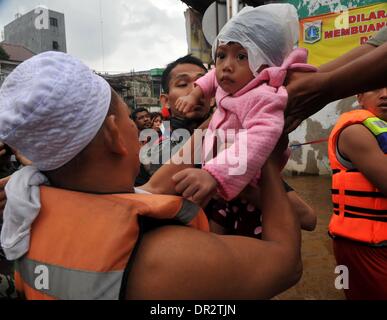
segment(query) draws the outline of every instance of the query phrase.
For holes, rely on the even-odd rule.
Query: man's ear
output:
[[[160,102],[163,107],[166,106],[168,106],[169,99],[168,94],[161,94],[160,97]]]
[[[116,116],[112,115],[111,115],[107,117],[105,121],[103,133],[104,137],[104,141],[107,148],[113,153],[124,156],[128,154],[128,151],[123,139],[119,128],[117,124],[117,120]]]

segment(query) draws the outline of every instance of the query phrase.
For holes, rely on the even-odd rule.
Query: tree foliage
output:
[[[9,56],[6,52],[1,46],[0,44],[0,60],[8,60],[9,58]]]

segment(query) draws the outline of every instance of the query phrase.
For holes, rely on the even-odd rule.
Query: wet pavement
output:
[[[313,207],[317,214],[318,220],[318,224],[315,232],[303,232],[302,254],[304,267],[303,277],[298,284],[275,299],[285,300],[345,300],[343,292],[336,289],[334,285],[337,276],[334,272],[336,267],[331,241],[327,233],[329,223],[332,210],[330,189],[331,189],[331,176],[301,176],[299,177],[286,177],[285,179],[309,205]]]

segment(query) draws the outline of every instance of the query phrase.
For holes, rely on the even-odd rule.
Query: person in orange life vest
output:
[[[342,115],[332,132],[329,143],[329,154],[333,175],[333,187],[332,187],[334,211],[329,227],[329,232],[333,239],[333,245],[337,263],[348,267],[349,273],[349,288],[345,289],[346,298],[351,299],[387,299],[387,156],[387,87],[358,95],[358,100],[363,109],[352,111]]]
[[[184,226],[165,226],[150,230],[144,234],[141,241],[136,241],[137,228],[132,224],[144,214],[156,215],[173,217],[180,210],[190,211],[196,207],[178,197],[127,194],[135,192],[163,193],[165,181],[171,180],[171,165],[166,172],[163,168],[139,191],[133,187],[139,168],[139,154],[138,132],[134,122],[129,119],[127,106],[105,81],[76,59],[66,54],[55,52],[48,52],[36,56],[18,66],[0,89],[0,139],[19,150],[34,162],[34,166],[25,167],[12,176],[6,187],[8,201],[4,213],[5,226],[2,231],[2,242],[8,258],[18,259],[18,287],[29,299],[117,299],[257,299],[270,298],[292,286],[299,280],[302,268],[300,256],[300,230],[298,218],[291,208],[281,181],[277,162],[284,149],[277,149],[263,169],[262,180],[262,205],[264,228],[263,241],[241,237],[219,236]],[[34,271],[37,263],[50,271],[50,286],[34,286]],[[138,255],[131,253],[135,242]],[[25,197],[26,201],[18,204],[19,197]],[[51,187],[38,187],[49,182]],[[66,144],[57,142],[65,138]],[[189,216],[182,217],[189,222]],[[105,232],[111,225],[111,232]]]

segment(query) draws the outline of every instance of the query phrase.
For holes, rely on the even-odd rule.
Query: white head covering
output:
[[[298,41],[299,37],[299,24],[297,10],[292,4],[269,4],[254,8],[252,7],[245,7],[225,25],[220,32],[213,45],[213,59],[216,60],[216,52],[219,45],[234,42],[238,43],[248,51],[250,69],[256,77],[260,65],[266,64],[272,67],[277,66],[281,66],[285,59],[294,48]]]
[[[94,73],[80,61],[67,54],[56,52],[47,52],[38,55],[26,61],[20,65],[7,77],[0,90],[0,141],[5,143],[17,149],[35,164],[40,171],[49,171],[59,168],[71,160],[90,143],[100,128],[107,114],[111,97],[111,90],[109,84],[102,78]]]
[[[48,171],[60,168],[70,161],[90,143],[101,127],[109,109],[111,98],[111,89],[108,83],[102,78],[94,73],[80,61],[67,54],[56,52],[47,52],[38,55],[26,61],[20,65],[8,76],[0,89],[0,140],[18,150],[33,162],[34,166],[26,167],[14,174],[6,186],[7,203],[4,212],[4,222],[1,235],[1,244],[8,259],[16,260],[29,251],[30,233],[31,225],[38,215],[41,208],[39,186],[48,182],[47,178],[39,171]]]

